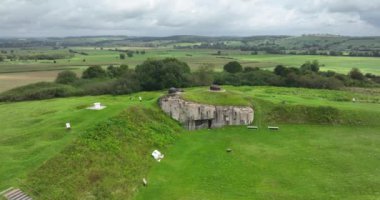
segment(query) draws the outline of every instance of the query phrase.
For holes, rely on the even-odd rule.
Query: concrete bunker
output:
[[[169,115],[174,119],[180,122],[185,128],[189,130],[193,130],[207,128],[214,128],[221,127],[227,125],[248,125],[252,123],[254,118],[254,112],[252,108],[247,106],[219,106],[203,104],[187,101],[181,98],[180,93],[176,92],[177,93],[171,93],[159,99],[159,104],[162,110]]]

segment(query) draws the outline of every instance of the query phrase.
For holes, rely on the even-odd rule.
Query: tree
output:
[[[0,62],[3,62],[4,61],[4,57],[2,56],[0,56]]]
[[[230,62],[225,65],[224,66],[224,71],[231,73],[234,73],[241,72],[243,69],[240,63],[236,61],[231,61],[233,62]]]
[[[55,81],[57,83],[64,84],[68,84],[73,83],[78,80],[78,78],[76,74],[77,73],[75,73],[71,71],[65,70],[67,71],[63,71],[59,73],[58,73],[57,77]]]
[[[128,65],[127,65],[124,64],[119,67],[114,67],[113,65],[109,65],[107,69],[107,73],[110,78],[115,78],[120,77],[125,73],[128,71]]]
[[[95,65],[96,66],[91,66],[89,67],[83,72],[82,77],[84,79],[101,78],[102,78],[106,77],[107,73],[106,72],[101,66]]]
[[[252,67],[248,66],[243,68],[245,69],[242,71],[246,72],[250,72],[260,70],[260,68],[256,67]]]
[[[287,68],[282,65],[277,65],[274,70],[274,73],[277,75],[282,76],[286,76],[288,72]]]
[[[210,85],[213,83],[214,77],[214,66],[211,64],[203,64],[203,65],[199,67],[199,69],[191,74],[191,81],[193,86],[205,86]]]
[[[132,51],[128,51],[127,53],[128,57],[133,57],[134,52]]]
[[[121,54],[119,55],[120,59],[124,60],[126,56],[125,54]]]
[[[185,63],[178,60],[174,58],[168,58],[161,60],[149,59],[139,65],[137,65],[135,70],[137,74],[138,79],[141,83],[142,90],[158,90],[166,88],[175,87],[184,87],[189,85],[190,67]]]
[[[352,69],[349,73],[350,78],[357,80],[364,80],[365,77],[364,76],[358,68],[352,68]]]
[[[318,72],[320,67],[320,65],[318,61],[319,60],[315,60],[311,62],[309,61],[308,61],[301,65],[300,69],[303,71],[309,71]]]
[[[112,93],[115,94],[127,94],[139,91],[141,90],[141,85],[139,80],[138,79],[137,75],[133,70],[129,70],[129,71],[125,73],[114,83]]]

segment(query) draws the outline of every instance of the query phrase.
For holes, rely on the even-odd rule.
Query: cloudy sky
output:
[[[14,36],[18,37],[98,35],[160,36],[175,35],[198,35],[223,36],[230,35],[239,36],[262,35],[295,35],[315,33],[325,33],[347,35],[380,35],[380,0],[0,0],[0,37]]]

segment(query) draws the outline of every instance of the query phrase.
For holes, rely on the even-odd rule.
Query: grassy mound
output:
[[[198,88],[189,88],[185,89],[185,92],[181,94],[182,98],[183,98],[190,101],[201,103],[216,105],[221,105],[225,106],[228,105],[247,106],[251,106],[250,98],[242,93],[229,87],[229,89],[228,90],[216,92],[217,91],[210,91],[208,88],[204,87],[200,87]]]
[[[127,199],[131,197],[138,188],[152,163],[156,162],[151,158],[150,153],[156,148],[162,149],[167,145],[173,142],[180,129],[179,125],[154,108],[146,109],[139,106],[134,106],[129,108],[119,115],[110,119],[87,131],[72,144],[67,147],[58,155],[48,161],[37,170],[29,175],[25,183],[25,190],[31,193],[37,199]],[[33,191],[28,189],[33,187]]]
[[[351,91],[322,90],[318,89],[291,88],[273,87],[260,86],[254,87],[243,87],[223,86],[225,92],[210,92],[207,87],[191,88],[185,89],[185,92],[181,95],[184,99],[195,102],[207,104],[221,105],[252,106],[255,111],[255,124],[265,124],[269,123],[273,124],[286,123],[338,124],[357,125],[377,125],[380,118],[380,95],[377,89],[371,89]],[[354,97],[356,102],[351,102]]]
[[[22,86],[5,92],[0,94],[0,101],[18,101],[33,100],[46,99],[69,96],[75,94],[77,91],[77,89],[71,86],[53,83],[45,82],[41,82],[39,83],[31,84],[26,86]]]

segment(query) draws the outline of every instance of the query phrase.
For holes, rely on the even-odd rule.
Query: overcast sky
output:
[[[230,35],[239,36],[262,35],[295,35],[315,33],[325,33],[347,35],[380,35],[380,0],[0,0],[0,36],[13,36],[18,37],[98,35],[160,36],[177,35],[196,35],[225,36]]]

